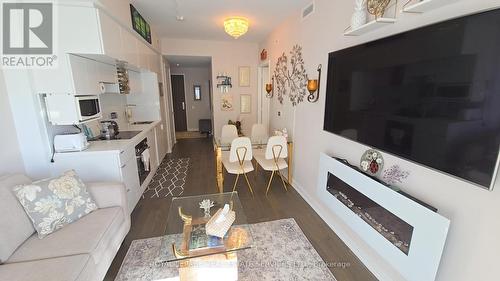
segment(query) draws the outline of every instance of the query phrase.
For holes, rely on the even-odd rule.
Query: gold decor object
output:
[[[241,17],[229,17],[231,18],[227,18],[224,22],[224,26],[225,32],[234,38],[237,39],[241,36],[247,33],[249,26],[249,22],[247,18]]]
[[[367,10],[370,14],[374,15],[377,19],[383,17],[384,14],[391,0],[367,0]]]
[[[317,102],[319,98],[319,94],[321,79],[321,75],[322,65],[320,64],[317,69],[318,73],[318,79],[309,79],[307,85],[307,90],[308,90],[310,94],[307,99],[309,102],[313,103]]]

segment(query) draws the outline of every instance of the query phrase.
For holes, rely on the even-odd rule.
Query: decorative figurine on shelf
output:
[[[392,0],[367,0],[367,10],[370,14],[374,15],[376,19],[381,18],[382,18],[387,8],[391,1]]]
[[[351,29],[355,29],[358,28],[363,25],[366,24],[367,18],[365,0],[355,0],[355,7],[354,12],[351,18]]]
[[[365,152],[362,157],[361,160],[360,164],[361,170],[370,175],[374,176],[378,174],[382,170],[384,163],[384,161],[382,156],[380,152],[376,151],[377,150],[370,149]]]
[[[204,215],[206,218],[210,217],[210,209],[215,205],[214,202],[209,199],[204,199],[203,201],[199,203],[200,209],[204,209]]]

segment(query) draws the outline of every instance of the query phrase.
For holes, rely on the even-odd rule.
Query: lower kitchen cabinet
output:
[[[127,193],[127,197],[129,209],[131,213],[138,202],[142,194],[142,192],[139,178],[138,173],[137,159],[134,152],[131,157],[123,161],[124,162],[120,161],[121,165],[120,167],[121,181],[125,184]]]
[[[123,151],[105,151],[87,152],[65,153],[57,153],[54,158],[55,162],[53,163],[54,175],[58,175],[68,170],[75,170],[84,182],[123,182],[126,188],[129,211],[131,213],[142,195],[142,189],[139,180],[137,161],[134,146]]]

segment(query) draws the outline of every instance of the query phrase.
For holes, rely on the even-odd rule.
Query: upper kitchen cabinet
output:
[[[98,10],[99,19],[102,41],[102,49],[104,54],[118,60],[127,61],[126,52],[122,45],[123,40],[122,35],[127,32],[121,29],[124,29],[115,21],[101,10]]]
[[[96,95],[101,93],[99,84],[102,82],[109,83],[116,83],[116,70],[115,66],[106,64],[75,55],[69,55],[69,60],[73,85],[71,93],[79,95]]]
[[[124,30],[123,29],[122,36],[122,41],[121,43],[125,58],[124,60],[128,62],[130,65],[137,66],[139,65],[139,54],[137,44],[138,39],[136,39],[133,34]]]
[[[102,53],[101,44],[101,39],[98,31],[99,27],[96,9],[92,6],[85,7],[80,5],[78,6],[66,4],[68,5],[58,5],[56,10],[58,22],[56,31],[56,35],[58,39],[54,45],[54,49],[56,56],[56,67],[49,69],[32,69],[34,91],[38,93],[71,93],[73,90],[73,84],[71,80],[71,74],[68,53],[88,53],[97,54]]]

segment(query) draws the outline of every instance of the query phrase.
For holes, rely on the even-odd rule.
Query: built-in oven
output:
[[[140,183],[141,186],[148,176],[150,172],[150,163],[149,146],[147,140],[147,138],[144,138],[139,144],[135,146],[136,157],[137,161],[138,172]]]
[[[98,96],[75,96],[77,108],[78,109],[79,121],[83,122],[95,119],[102,117],[100,104]]]

